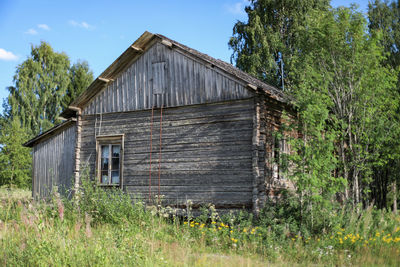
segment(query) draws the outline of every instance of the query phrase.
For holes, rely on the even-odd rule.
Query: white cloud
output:
[[[38,33],[35,29],[31,28],[29,29],[25,32],[25,34],[34,35],[38,34]]]
[[[78,27],[86,29],[92,29],[95,27],[91,25],[84,21],[80,22],[78,22],[74,20],[70,20],[69,23],[71,25],[75,27]]]
[[[37,27],[41,29],[49,31],[50,29],[50,27],[46,24],[38,24]]]
[[[244,15],[246,14],[244,9],[247,4],[248,6],[249,2],[248,0],[243,0],[232,4],[227,4],[225,7],[228,12],[235,15]]]
[[[13,61],[18,59],[18,56],[14,55],[12,52],[8,51],[7,51],[4,49],[0,48],[0,60]]]

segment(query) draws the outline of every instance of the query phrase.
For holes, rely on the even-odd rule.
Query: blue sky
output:
[[[231,53],[227,44],[236,20],[247,20],[243,8],[249,2],[245,0],[199,0],[195,1],[171,0],[122,1],[82,0],[70,0],[66,1],[50,0],[0,0],[0,101],[8,95],[6,87],[12,85],[12,79],[18,64],[22,63],[30,53],[31,45],[39,45],[41,40],[49,42],[55,51],[59,52],[63,51],[68,55],[73,63],[79,60],[87,60],[96,77],[106,68],[131,44],[146,30],[155,33],[159,33],[216,58],[229,62]],[[361,10],[366,11],[368,0],[347,1],[335,0],[330,3],[335,7],[341,5],[348,6],[350,2],[357,2]]]

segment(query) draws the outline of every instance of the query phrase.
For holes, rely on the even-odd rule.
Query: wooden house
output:
[[[33,148],[33,197],[47,197],[54,185],[65,194],[67,189],[78,188],[84,171],[97,180],[99,186],[121,188],[128,193],[152,201],[160,196],[164,205],[183,206],[190,199],[194,206],[210,203],[221,209],[246,208],[256,212],[264,205],[267,195],[285,185],[285,180],[281,177],[276,159],[286,146],[274,139],[274,133],[278,130],[282,120],[282,112],[290,109],[284,94],[279,90],[258,80],[228,63],[215,59],[161,35],[146,32],[123,52],[61,115],[65,121],[24,144]]]

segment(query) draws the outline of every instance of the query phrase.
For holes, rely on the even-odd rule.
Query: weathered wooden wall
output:
[[[293,188],[293,184],[284,176],[284,172],[280,168],[279,159],[282,155],[282,153],[290,153],[290,149],[284,137],[289,134],[294,137],[298,136],[294,131],[290,133],[282,130],[283,123],[287,123],[291,120],[295,121],[295,116],[293,111],[283,104],[274,100],[263,94],[261,94],[256,99],[257,106],[259,107],[259,136],[257,149],[258,161],[256,165],[259,171],[259,177],[255,177],[255,190],[253,196],[257,196],[258,205],[260,208],[265,206],[267,199],[274,200],[278,197],[282,189],[288,189]],[[281,131],[281,137],[279,139],[276,134]]]
[[[150,109],[154,106],[172,107],[205,103],[210,103],[247,98],[254,95],[243,83],[238,81],[209,64],[206,64],[175,49],[171,49],[160,43],[156,43],[133,63],[102,91],[95,97],[88,104],[83,110],[84,115],[100,113],[104,113]]]
[[[164,195],[164,204],[173,205],[183,205],[188,198],[195,204],[201,204],[214,203],[217,207],[226,208],[251,208],[252,204],[253,177],[252,170],[252,146],[254,99],[224,102],[213,104],[196,105],[174,108],[163,109],[161,184],[161,195]],[[124,188],[127,192],[148,199],[149,189],[149,172],[150,132],[151,110],[97,115],[82,115],[82,136],[81,161],[91,169],[91,174],[94,175],[96,154],[95,145],[96,135],[103,135],[124,134]],[[158,190],[158,165],[160,108],[154,111],[152,169],[152,191],[155,195]]]
[[[33,197],[37,198],[38,197],[43,198],[48,197],[52,190],[53,186],[57,186],[60,192],[65,195],[66,191],[70,189],[73,183],[74,158],[75,140],[75,125],[72,125],[61,130],[51,137],[33,146]]]

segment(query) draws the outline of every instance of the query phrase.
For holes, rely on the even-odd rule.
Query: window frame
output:
[[[96,137],[96,178],[98,186],[109,187],[118,187],[122,188],[124,183],[123,175],[124,151],[124,134],[120,134],[116,135],[105,135]],[[103,145],[108,145],[112,148],[112,145],[120,145],[119,168],[119,175],[120,180],[118,184],[111,184],[111,177],[109,178],[110,180],[109,184],[101,183],[101,151],[101,146],[105,146]],[[112,151],[109,151],[109,158],[111,157]],[[109,161],[109,166],[111,166],[113,162]]]

